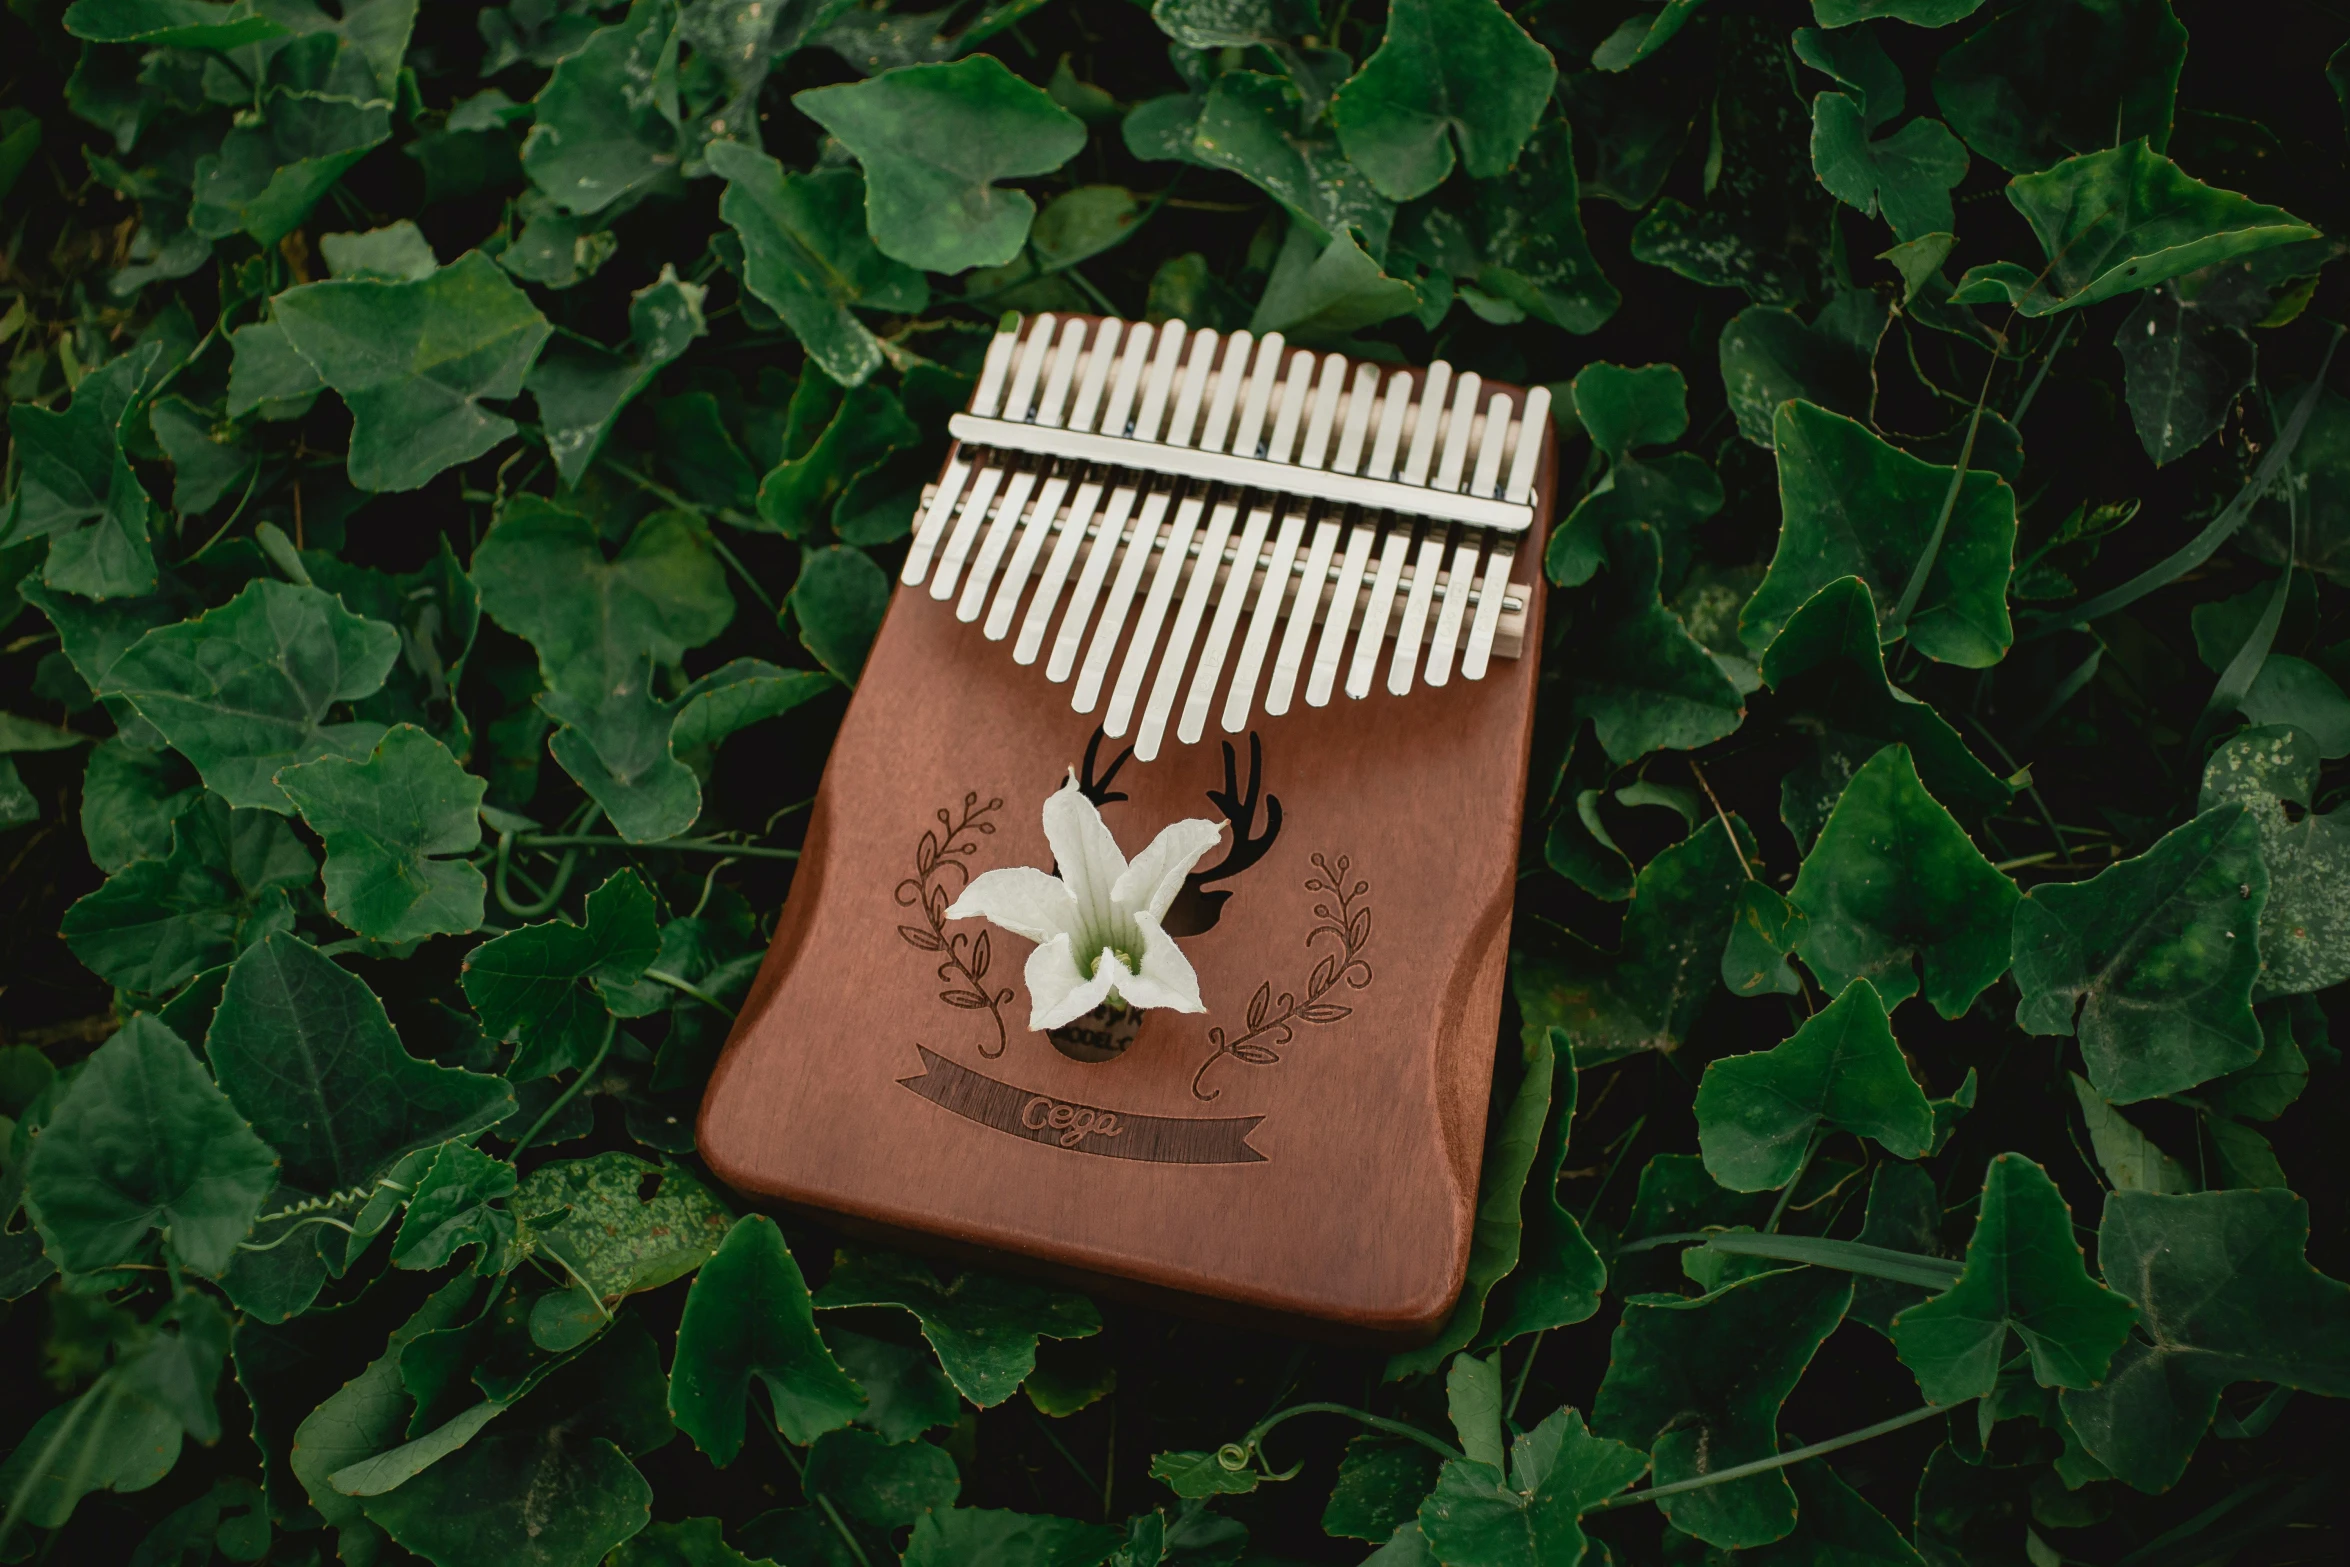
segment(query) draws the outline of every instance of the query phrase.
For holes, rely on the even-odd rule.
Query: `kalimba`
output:
[[[700,1148],[713,1170],[752,1199],[818,1212],[860,1232],[1104,1288],[1369,1341],[1406,1342],[1434,1331],[1459,1293],[1468,1255],[1502,990],[1538,661],[1541,553],[1555,482],[1548,392],[1289,347],[1279,336],[1040,314],[999,329],[937,484],[926,493],[897,591],[834,745],[789,899],[701,1110]],[[1030,1032],[1020,938],[944,911],[986,869],[1053,864],[1039,821],[1042,802],[1074,774],[1128,855],[1181,817],[1222,817],[1230,826],[1164,919],[1199,976],[1205,1015],[1145,1011],[1138,1030]]]

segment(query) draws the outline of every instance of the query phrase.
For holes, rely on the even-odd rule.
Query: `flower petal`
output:
[[[1156,918],[1139,912],[1134,919],[1144,938],[1138,973],[1118,973],[1116,987],[1121,999],[1136,1007],[1163,1007],[1185,1013],[1205,1012],[1195,971],[1174,940],[1160,926]],[[1102,969],[1109,970],[1113,965],[1105,963]]]
[[[1169,825],[1128,865],[1111,888],[1110,895],[1117,906],[1155,921],[1162,919],[1197,862],[1221,840],[1226,823],[1204,819],[1186,819]]]
[[[1128,865],[1094,803],[1081,792],[1073,772],[1064,786],[1047,800],[1042,810],[1042,827],[1058,863],[1060,877],[1077,904],[1077,929],[1098,934],[1111,930],[1116,916],[1111,891]]]
[[[1056,935],[1075,930],[1078,905],[1062,881],[1030,866],[991,870],[975,878],[944,912],[947,919],[980,917],[1032,941],[1046,942]]]
[[[1030,1028],[1042,1033],[1074,1021],[1103,1004],[1121,970],[1114,960],[1105,959],[1096,965],[1096,978],[1087,981],[1079,971],[1070,936],[1063,933],[1037,946],[1028,957],[1024,976],[1031,1000]]]

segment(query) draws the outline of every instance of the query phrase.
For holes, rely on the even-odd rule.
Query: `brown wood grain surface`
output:
[[[1468,1254],[1508,937],[1538,659],[1496,659],[1486,680],[1348,700],[1256,718],[1262,792],[1280,800],[1280,830],[1253,865],[1205,890],[1227,893],[1212,927],[1179,940],[1200,976],[1204,1015],[1152,1010],[1122,1056],[1082,1063],[1027,1027],[1026,941],[976,919],[935,924],[930,913],[983,870],[1053,864],[1039,821],[1042,803],[1084,759],[1100,715],[1071,712],[1068,692],[919,589],[899,588],[843,723],[814,807],[805,850],[773,943],[706,1092],[698,1140],[710,1167],[746,1196],[1084,1277],[1233,1303],[1250,1316],[1401,1343],[1434,1332],[1459,1292]],[[1172,820],[1223,815],[1207,794],[1226,787],[1225,741],[1245,792],[1251,745],[1210,725],[1207,738],[1119,768],[1102,817],[1130,856]],[[1515,581],[1530,595],[1529,648],[1540,647],[1540,525],[1519,552]],[[1555,453],[1544,453],[1537,520],[1548,518]],[[1097,771],[1122,748],[1101,744]]]

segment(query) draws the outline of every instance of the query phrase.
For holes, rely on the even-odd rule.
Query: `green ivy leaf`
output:
[[[530,369],[523,385],[536,399],[548,448],[566,485],[577,485],[587,472],[624,409],[648,386],[661,368],[677,359],[707,329],[702,310],[705,288],[678,279],[673,265],[665,265],[659,279],[630,296],[631,342],[625,353],[569,336],[553,338]]]
[[[868,227],[883,254],[925,270],[951,273],[1009,262],[1019,253],[1037,208],[1027,195],[995,186],[997,180],[1050,173],[1072,158],[1085,143],[1084,125],[989,54],[948,63],[901,67],[865,82],[807,90],[794,95],[793,104],[846,145],[866,169]]]
[[[1843,792],[1802,866],[1789,897],[1808,917],[1799,953],[1826,986],[1836,989],[1865,976],[1892,1005],[1920,992],[1945,1018],[1961,1017],[2008,966],[2010,929],[2019,895],[2012,883],[1982,856],[1957,823],[1924,787],[1906,746],[1886,746],[1860,768]]]
[[[376,97],[374,83],[367,84],[365,102],[346,95],[353,83],[330,64],[335,54],[288,48],[273,60],[258,117],[231,130],[215,152],[196,159],[188,225],[193,234],[218,241],[243,233],[264,246],[275,246],[306,223],[317,204],[358,161],[392,135],[392,104]],[[281,61],[300,61],[291,71],[278,68]]]
[[[709,166],[728,183],[719,211],[743,247],[743,280],[749,292],[779,315],[823,370],[842,385],[861,385],[884,362],[880,344],[851,308],[915,313],[928,304],[929,288],[920,270],[884,254],[867,234],[865,178],[849,168],[820,169],[806,174],[786,171],[779,162],[743,144],[715,142],[708,150]]]
[[[704,1185],[680,1168],[657,1166],[627,1153],[609,1152],[589,1158],[545,1164],[527,1178],[510,1205],[523,1224],[526,1242],[533,1250],[560,1259],[569,1274],[608,1304],[623,1296],[655,1288],[695,1271],[719,1250],[731,1219],[724,1206]]]
[[[151,1487],[175,1466],[185,1434],[212,1443],[222,1434],[212,1395],[228,1348],[230,1324],[226,1314],[204,1294],[190,1291],[151,1327],[134,1327],[105,1382],[54,1408],[34,1423],[0,1470],[0,1485],[11,1499],[11,1515],[53,1530],[65,1526],[83,1495],[101,1488],[127,1494]]]
[[[1342,152],[1336,135],[1325,123],[1302,131],[1304,100],[1287,78],[1235,69],[1217,76],[1199,109],[1190,148],[1192,160],[1237,174],[1265,191],[1318,236],[1334,237],[1350,228],[1359,232],[1364,249],[1374,260],[1383,258],[1395,219],[1395,208]]]
[[[1964,179],[1969,162],[1963,145],[1939,120],[1917,117],[1890,136],[1874,139],[1860,105],[1844,93],[1822,93],[1813,100],[1812,161],[1819,180],[1835,198],[1871,217],[1881,211],[1897,238],[1905,241],[1953,228],[1953,208],[1950,191]]]
[[[523,497],[508,505],[474,553],[470,571],[481,591],[483,608],[501,625],[533,644],[548,687],[595,699],[641,677],[645,658],[670,667],[688,650],[717,637],[732,619],[734,603],[707,529],[690,511],[660,511],[640,521],[616,556],[608,559],[595,527],[586,517],[536,498]]]
[[[1553,1060],[1549,1112],[1522,1199],[1520,1221],[1522,1237],[1515,1268],[1495,1285],[1486,1306],[1485,1325],[1477,1341],[1479,1347],[1501,1345],[1527,1334],[1584,1321],[1597,1312],[1607,1276],[1606,1267],[1573,1215],[1559,1202],[1557,1192],[1577,1107],[1579,1076],[1573,1065],[1572,1040],[1563,1030],[1549,1029],[1539,1050]]]
[[[893,1442],[908,1441],[934,1428],[954,1422],[961,1408],[959,1395],[940,1370],[933,1356],[924,1347],[903,1345],[836,1328],[824,1336],[827,1347],[853,1383],[862,1388],[868,1402],[853,1418]]]
[[[1898,1158],[1922,1158],[1932,1147],[1933,1115],[1896,1042],[1875,988],[1865,979],[1856,979],[1791,1037],[1770,1050],[1721,1058],[1707,1065],[1695,1101],[1699,1138],[1707,1171],[1722,1186],[1739,1191],[1774,1190],[1795,1179],[1806,1163],[1815,1135],[1830,1128],[1873,1139]]]
[[[1813,0],[1814,17],[1821,28],[1841,28],[1880,17],[1896,19],[1924,28],[1937,28],[1950,25],[1973,14],[1986,0]]]
[[[510,1073],[519,1082],[585,1063],[601,1043],[613,993],[635,984],[660,952],[652,892],[633,871],[620,871],[587,896],[583,925],[557,919],[508,932],[476,947],[466,959],[461,980],[467,996],[492,1038],[517,1038],[521,1045]]]
[[[780,1433],[803,1447],[862,1414],[866,1397],[818,1336],[807,1286],[774,1221],[760,1214],[737,1220],[725,1240],[694,1280],[681,1319],[671,1373],[669,1408],[678,1425],[713,1462],[724,1468],[739,1455],[744,1438],[745,1410],[754,1376],[766,1387]]]
[[[162,859],[171,851],[173,823],[205,796],[190,767],[172,753],[137,750],[116,737],[93,747],[83,776],[81,822],[85,844],[95,865],[111,875],[137,859]]]
[[[2135,308],[2115,332],[2114,344],[2123,362],[2125,395],[2143,448],[2158,466],[2177,460],[2215,435],[2253,376],[2257,356],[2246,330],[2267,313],[2268,293],[2247,265],[2237,264],[2186,275],[2145,291]]]
[[[1755,1274],[1695,1300],[1650,1296],[1629,1298],[1611,1343],[1611,1361],[1593,1406],[1593,1428],[1635,1445],[1649,1444],[1654,1467],[1653,1484],[1662,1485],[1777,1454],[1779,1409],[1823,1341],[1842,1320],[1852,1296],[1850,1276],[1819,1269],[1791,1269]],[[1673,1527],[1723,1549],[1764,1545],[1788,1535],[1796,1525],[1796,1500],[1782,1470],[1663,1498],[1656,1504]]]
[[[481,871],[461,857],[480,845],[479,809],[487,783],[468,773],[439,741],[412,725],[391,728],[365,762],[332,756],[284,770],[277,781],[326,846],[325,893],[328,910],[347,927],[380,941],[401,942],[436,934],[468,934],[481,924],[487,883]]]
[[[1389,10],[1381,46],[1332,99],[1330,114],[1347,155],[1383,195],[1400,203],[1433,191],[1453,171],[1457,140],[1460,161],[1472,178],[1491,179],[1508,171],[1541,118],[1558,73],[1548,51],[1532,39],[1495,0],[1398,0]]]
[[[2073,153],[2091,153],[2144,137],[2157,153],[2166,150],[2173,125],[2175,92],[2187,51],[2187,34],[2166,0],[2120,5],[2061,0],[2054,4],[2010,7],[1942,55],[1933,80],[1936,99],[1955,128],[1983,155],[2013,172],[2041,170]]]
[[[834,545],[805,555],[788,603],[804,647],[844,684],[856,684],[889,603],[890,581],[866,553],[850,545]]]
[[[2209,810],[2224,804],[2242,805],[2257,823],[2261,860],[2268,873],[2268,895],[2259,919],[2260,973],[2252,992],[2259,998],[2319,991],[2350,975],[2350,903],[2344,902],[2343,889],[2350,886],[2350,817],[2313,810],[2320,770],[2319,745],[2299,728],[2267,726],[2240,732],[2214,752],[2205,769],[2199,808]]]
[[[1473,1216],[1470,1255],[1461,1293],[1437,1336],[1427,1344],[1391,1356],[1384,1374],[1389,1381],[1432,1371],[1479,1338],[1491,1292],[1520,1264],[1525,1236],[1522,1208],[1529,1198],[1540,1199],[1527,1183],[1540,1149],[1556,1082],[1563,1068],[1571,1104],[1574,1080],[1571,1060],[1561,1060],[1560,1052],[1571,1048],[1564,1030],[1528,1030],[1524,1051],[1525,1073],[1509,1106],[1491,1132],[1491,1148],[1484,1165],[1479,1202]]]
[[[1693,750],[1734,732],[1745,715],[1741,693],[1716,661],[1658,596],[1662,544],[1651,524],[1626,522],[1609,530],[1610,585],[1599,611],[1578,627],[1584,652],[1569,671],[1575,719],[1589,720],[1609,757],[1622,764],[1659,749]]]
[[[2194,1178],[2112,1105],[2100,1098],[2086,1080],[2077,1074],[2068,1074],[2100,1170],[2115,1189],[2183,1193],[2198,1189]]]
[[[289,29],[266,14],[258,14],[253,4],[214,4],[199,0],[75,0],[62,18],[66,30],[77,37],[96,42],[190,49],[230,50],[284,36]]]
[[[1419,1530],[1438,1560],[1487,1567],[1539,1567],[1582,1560],[1587,1542],[1578,1522],[1583,1510],[1628,1486],[1648,1468],[1648,1460],[1637,1449],[1590,1434],[1577,1411],[1564,1407],[1512,1442],[1508,1480],[1504,1481],[1498,1463],[1448,1460],[1418,1514]]]
[[[392,627],[348,613],[332,595],[263,577],[250,583],[227,605],[149,632],[112,664],[103,677],[199,769],[207,786],[236,806],[288,813],[292,807],[273,776],[284,767],[329,755],[364,756],[384,731],[376,724],[325,721],[333,704],[361,699],[379,689],[399,652],[399,635]]]
[[[1750,305],[1725,325],[1718,341],[1718,360],[1725,389],[1743,437],[1767,450],[1774,446],[1776,410],[1795,397],[1836,412],[1856,416],[1866,411],[1870,393],[1870,358],[1887,316],[1870,298],[1843,292],[1808,326],[1790,310]]]
[[[971,1508],[955,1508],[927,1513],[917,1520],[903,1559],[903,1567],[1095,1567],[1125,1538],[1118,1530],[1064,1518]]]
[[[889,1253],[842,1253],[814,1303],[821,1310],[890,1305],[914,1313],[946,1374],[963,1396],[984,1409],[1009,1399],[1034,1367],[1038,1338],[1084,1338],[1100,1331],[1102,1322],[1094,1305],[1083,1296],[978,1272],[963,1273],[951,1285],[941,1286],[926,1264]]]
[[[924,438],[894,393],[870,382],[848,387],[821,433],[804,451],[788,455],[760,480],[756,501],[759,517],[789,539],[814,540],[840,521],[843,497],[857,477],[875,469],[895,451],[919,446]],[[820,362],[805,374],[825,375]]]
[[[679,106],[677,7],[672,0],[635,0],[622,22],[598,30],[558,63],[534,102],[534,120],[520,157],[534,184],[569,213],[591,215],[678,183],[685,148]]]
[[[703,1516],[676,1523],[652,1522],[641,1532],[622,1542],[607,1559],[611,1567],[758,1567],[755,1562],[724,1542],[722,1520]]]
[[[1710,821],[1642,867],[1616,952],[1596,950],[1571,932],[1536,921],[1512,948],[1512,986],[1527,1026],[1561,1028],[1575,1041],[1575,1064],[1586,1067],[1646,1050],[1677,1050],[1711,992],[1738,892],[1747,878],[1736,847],[1719,821]]]
[[[513,1095],[503,1079],[415,1058],[405,1049],[376,996],[363,981],[289,932],[250,946],[231,969],[204,1046],[221,1088],[281,1159],[273,1208],[373,1185],[406,1154],[495,1126],[514,1111]],[[289,1232],[273,1228],[265,1241]]]
[[[66,910],[59,931],[77,958],[108,982],[134,994],[166,996],[200,972],[217,967],[269,933],[290,928],[295,916],[286,894],[311,882],[316,863],[283,819],[263,811],[233,811],[216,795],[199,795],[167,826],[170,848],[165,858],[134,860]]]
[[[1800,845],[1810,846],[1854,773],[1888,744],[1903,745],[1932,796],[1974,822],[2008,803],[2013,791],[1978,761],[1955,730],[1930,706],[1893,686],[1886,675],[1877,611],[1866,584],[1856,577],[1841,577],[1827,584],[1796,609],[1763,652],[1759,672],[1783,711],[1806,715],[1817,727],[1816,760],[1782,776],[1781,815]]]
[[[2099,1234],[2099,1258],[2108,1275],[2141,1304],[2143,1337],[2124,1342],[2100,1385],[2061,1394],[2062,1413],[2092,1454],[2141,1491],[2165,1490],[2180,1479],[2228,1384],[2254,1380],[2339,1398],[2350,1394],[2350,1287],[2315,1270],[2307,1261],[2308,1204],[2287,1190],[2172,1195],[2120,1191],[2108,1195]]]
[[[661,1405],[662,1376],[657,1351],[644,1327],[629,1321],[606,1333],[592,1350],[562,1369],[486,1431],[393,1489],[361,1498],[366,1516],[412,1553],[460,1567],[589,1567],[648,1523],[652,1489],[629,1460],[665,1443],[672,1433]],[[530,1498],[533,1508],[516,1507],[516,1498]]]
[[[2097,1385],[2139,1314],[2132,1301],[2091,1279],[2073,1234],[2071,1210],[2041,1167],[2018,1153],[1995,1156],[1986,1173],[1975,1231],[1968,1245],[1963,1276],[1951,1289],[1903,1312],[1891,1324],[1895,1347],[1929,1401],[1944,1406],[1991,1394],[2013,1330],[2022,1340],[2037,1381],[2047,1387],[2085,1388]]]
[[[1423,1445],[1366,1432],[1349,1440],[1330,1497],[1321,1519],[1325,1534],[1377,1542],[1388,1540],[1400,1526],[1411,1527],[1421,1504],[1435,1486],[1443,1460]]]
[[[523,292],[487,257],[474,250],[419,282],[331,281],[288,290],[273,301],[274,318],[296,351],[348,404],[354,421],[348,464],[349,480],[362,490],[393,491],[419,488],[439,472],[487,453],[516,431],[512,420],[484,409],[481,400],[514,398],[552,328]]]
[[[688,830],[701,813],[699,780],[671,752],[669,743],[677,707],[654,696],[651,664],[647,663],[609,690],[590,698],[559,690],[540,693],[537,705],[564,726],[550,741],[550,753],[610,817],[622,836],[632,842],[658,842]]]
[[[1860,423],[1799,400],[1780,406],[1773,422],[1784,520],[1769,572],[1741,615],[1741,632],[1749,647],[1764,649],[1803,603],[1840,576],[1858,576],[1886,601],[1901,598],[1933,533],[1954,477],[1954,469],[1923,461],[1884,442]],[[1920,654],[1970,668],[1986,667],[2004,657],[2013,635],[2005,599],[2015,538],[2014,492],[1993,473],[1967,472],[1925,584],[1904,630]]]
[[[491,1205],[514,1194],[519,1178],[513,1166],[454,1140],[442,1145],[416,1183],[390,1251],[394,1267],[427,1270],[445,1266],[467,1247],[480,1246],[474,1272],[485,1277],[509,1272],[515,1261],[516,1221],[508,1209]]]
[[[2031,225],[2050,261],[2040,275],[2009,263],[1970,273],[1954,298],[1964,304],[2004,298],[2026,317],[2043,316],[2149,287],[2218,263],[2314,238],[2318,232],[2286,212],[2196,181],[2142,139],[2066,160],[2043,172],[2018,176],[2008,186],[2009,200]]]
[[[1796,1530],[1782,1540],[1741,1555],[1743,1561],[1762,1567],[1924,1567],[1924,1559],[1900,1530],[1825,1463],[1816,1461],[1793,1466],[1787,1472],[1800,1506]]]
[[[4,535],[10,542],[45,537],[51,540],[40,578],[51,588],[105,601],[151,593],[158,579],[150,538],[156,507],[134,473],[122,448],[123,430],[142,409],[137,392],[156,360],[151,346],[122,354],[85,378],[64,411],[44,410],[24,401],[13,402],[7,417],[21,475]]]
[[[1636,13],[1622,22],[1592,53],[1591,63],[1601,71],[1621,72],[1657,53],[1674,37],[1706,0],[1666,0],[1654,14]]]
[[[2253,1065],[2203,1086],[2199,1097],[2223,1115],[2263,1121],[2275,1120],[2302,1096],[2311,1072],[2302,1043],[2320,1044],[2326,1032],[2323,1014],[2312,1001],[2298,999],[2260,1009],[2265,1044],[2260,1058]]]
[[[808,1455],[804,1483],[809,1494],[824,1497],[850,1518],[883,1531],[905,1526],[934,1511],[951,1509],[962,1487],[954,1459],[941,1446],[919,1441],[892,1445],[873,1432],[853,1428],[831,1430],[816,1438]]]
[[[1302,344],[1333,344],[1366,327],[1410,313],[1419,305],[1419,294],[1409,283],[1387,276],[1348,230],[1321,245],[1308,225],[1293,223],[1248,327],[1260,335],[1277,331]]]
[[[2077,1034],[2090,1080],[2103,1098],[2120,1105],[2181,1090],[2251,1064],[2261,1053],[2262,1036],[2249,999],[2260,968],[2258,928],[2266,904],[2268,877],[2259,857],[2260,821],[2240,804],[2217,805],[2167,834],[2145,853],[2084,882],[2038,886],[2015,908],[2013,966],[2021,996],[2016,1023],[2030,1033]]]
[[[293,421],[307,413],[326,383],[295,348],[275,317],[236,329],[231,335],[232,364],[225,412],[233,419],[251,415],[263,421]]]
[[[1179,1497],[1189,1500],[1253,1493],[1265,1477],[1253,1464],[1234,1469],[1224,1466],[1217,1451],[1173,1451],[1156,1454],[1149,1469],[1150,1477],[1165,1485]]]
[[[275,1181],[278,1158],[249,1128],[178,1036],[150,1016],[135,1016],[90,1057],[34,1144],[25,1187],[49,1253],[63,1270],[86,1272],[136,1258],[150,1228],[168,1230],[168,1247],[185,1267],[213,1276],[225,1270]]]

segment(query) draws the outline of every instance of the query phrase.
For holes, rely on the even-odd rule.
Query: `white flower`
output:
[[[1032,867],[997,869],[977,876],[944,914],[949,920],[980,916],[1037,944],[1024,970],[1031,1001],[1030,1027],[1038,1032],[1061,1028],[1107,1003],[1203,1013],[1196,973],[1160,922],[1198,860],[1219,840],[1225,824],[1197,818],[1169,825],[1130,863],[1121,852],[1094,804],[1081,791],[1073,774],[1042,808],[1043,829],[1062,873],[1057,878]]]

